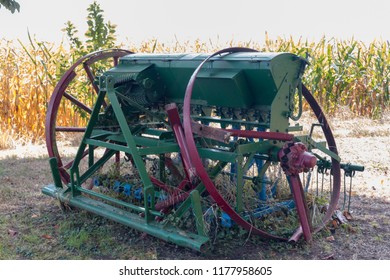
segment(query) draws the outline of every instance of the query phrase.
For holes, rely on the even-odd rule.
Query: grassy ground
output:
[[[353,220],[333,231],[325,230],[316,235],[311,245],[301,241],[296,244],[264,241],[253,236],[240,238],[233,238],[210,245],[206,252],[200,253],[181,248],[140,233],[127,227],[83,211],[71,210],[63,212],[56,200],[41,194],[42,186],[52,183],[48,162],[44,145],[17,146],[13,149],[0,151],[0,259],[178,259],[390,259],[390,185],[388,159],[390,155],[389,141],[390,131],[389,120],[375,121],[364,119],[349,120],[345,118],[331,120],[337,140],[341,156],[352,162],[365,165],[367,171],[356,176],[353,191],[351,209]]]

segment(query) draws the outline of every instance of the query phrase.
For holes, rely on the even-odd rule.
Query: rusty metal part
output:
[[[308,171],[315,166],[317,162],[317,158],[312,154],[308,152],[306,147],[303,143],[297,142],[287,142],[281,150],[279,151],[278,156],[281,162],[281,166],[286,174],[286,175],[290,176],[294,176],[300,173]]]
[[[230,137],[239,137],[248,138],[263,139],[281,141],[290,141],[294,139],[294,135],[285,133],[273,132],[257,131],[249,130],[227,129],[222,129],[209,126],[205,125],[192,121],[191,124],[193,133],[203,137],[211,139],[222,142],[227,143],[229,142]]]
[[[261,131],[245,130],[226,129],[224,129],[232,134],[231,135],[231,136],[240,137],[250,138],[263,139],[281,141],[292,141],[294,137],[294,135],[286,133]]]
[[[191,124],[193,133],[197,134],[198,136],[203,137],[225,143],[228,143],[231,135],[231,133],[225,130],[221,129],[215,128],[192,121]]]

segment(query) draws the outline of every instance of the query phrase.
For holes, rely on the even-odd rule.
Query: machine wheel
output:
[[[56,157],[62,182],[67,185],[70,181],[70,177],[68,171],[74,160],[67,160],[66,156],[60,147],[60,140],[68,140],[72,138],[77,138],[77,134],[82,135],[88,122],[96,98],[99,91],[99,87],[95,80],[96,76],[111,67],[117,65],[119,58],[132,52],[120,49],[112,49],[108,50],[97,51],[87,55],[77,60],[63,75],[56,86],[51,97],[48,107],[45,126],[46,141],[49,157]],[[88,92],[79,89],[86,89],[88,85]]]
[[[191,102],[192,90],[198,73],[204,64],[213,57],[219,55],[237,52],[252,52],[256,50],[244,48],[229,48],[217,52],[211,55],[200,64],[191,77],[186,90],[183,109],[183,124],[185,137],[188,150],[191,156],[191,160],[195,168],[197,176],[204,185],[208,193],[224,213],[238,225],[245,229],[249,232],[265,238],[269,238],[279,240],[290,240],[295,241],[303,234],[306,240],[310,241],[312,237],[312,233],[319,231],[331,217],[337,206],[340,193],[340,165],[339,161],[333,158],[331,161],[331,168],[330,173],[332,177],[329,189],[330,195],[330,200],[329,205],[322,215],[320,220],[316,225],[312,225],[312,219],[309,212],[306,199],[307,195],[304,191],[304,187],[302,183],[303,175],[286,173],[286,180],[293,196],[298,216],[296,230],[282,235],[280,233],[266,227],[259,226],[259,224],[253,221],[251,212],[254,209],[244,209],[244,211],[236,212],[236,206],[230,202],[228,198],[220,192],[214,178],[212,179],[199,154],[192,127],[191,108]],[[337,156],[337,150],[334,138],[323,112],[314,98],[307,88],[303,87],[303,95],[313,111],[321,125],[328,149]]]

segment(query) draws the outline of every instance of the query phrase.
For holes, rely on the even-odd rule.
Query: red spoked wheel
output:
[[[67,141],[65,140],[80,138],[85,131],[85,127],[88,122],[94,103],[99,92],[99,86],[95,79],[99,74],[111,67],[117,65],[119,58],[132,52],[120,49],[112,49],[108,50],[97,51],[84,56],[76,61],[63,75],[56,86],[51,97],[48,107],[45,126],[46,141],[49,157],[55,157],[57,159],[61,180],[67,185],[70,181],[69,169],[74,160],[66,160],[66,154],[61,147],[60,140]]]
[[[286,172],[287,182],[294,198],[295,206],[298,217],[298,223],[295,232],[289,233],[289,236],[280,235],[273,230],[269,230],[265,227],[259,227],[257,223],[250,219],[250,209],[244,209],[244,211],[237,212],[234,205],[224,196],[216,186],[215,182],[208,173],[200,156],[195,141],[192,125],[193,121],[191,117],[191,97],[196,77],[203,65],[213,57],[218,55],[239,52],[254,52],[255,50],[244,48],[229,48],[217,52],[211,55],[200,64],[191,77],[186,90],[183,108],[183,124],[186,143],[194,167],[196,171],[196,175],[204,185],[209,194],[222,210],[225,213],[237,224],[251,233],[267,238],[279,240],[291,240],[295,241],[300,237],[302,233],[307,241],[311,240],[312,234],[320,230],[331,217],[337,206],[340,192],[340,162],[332,157],[330,173],[332,177],[329,188],[330,198],[329,205],[321,216],[320,221],[312,226],[313,217],[310,217],[304,190],[309,184],[310,178],[305,178],[306,183],[305,186],[302,182],[304,175],[296,173],[290,173]],[[303,86],[302,94],[315,114],[318,121],[321,125],[329,151],[337,156],[337,150],[334,138],[327,121],[320,107],[310,92]],[[271,166],[271,162],[267,162],[265,166]],[[313,161],[309,158],[310,163],[313,168]]]
[[[303,84],[302,90],[302,94],[308,103],[315,115],[321,127],[327,143],[328,149],[337,156],[338,154],[337,146],[332,132],[329,124],[321,108],[310,91]],[[334,211],[336,210],[340,195],[341,177],[341,170],[340,161],[333,157],[331,159],[330,175],[333,177],[333,182],[330,201],[329,206],[323,219],[321,225],[314,229],[314,232],[317,232],[323,228],[326,222],[330,220],[332,216]]]

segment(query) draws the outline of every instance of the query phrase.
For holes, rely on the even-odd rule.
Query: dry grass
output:
[[[14,148],[15,146],[14,142],[17,137],[13,136],[13,132],[5,128],[0,128],[0,150]]]

